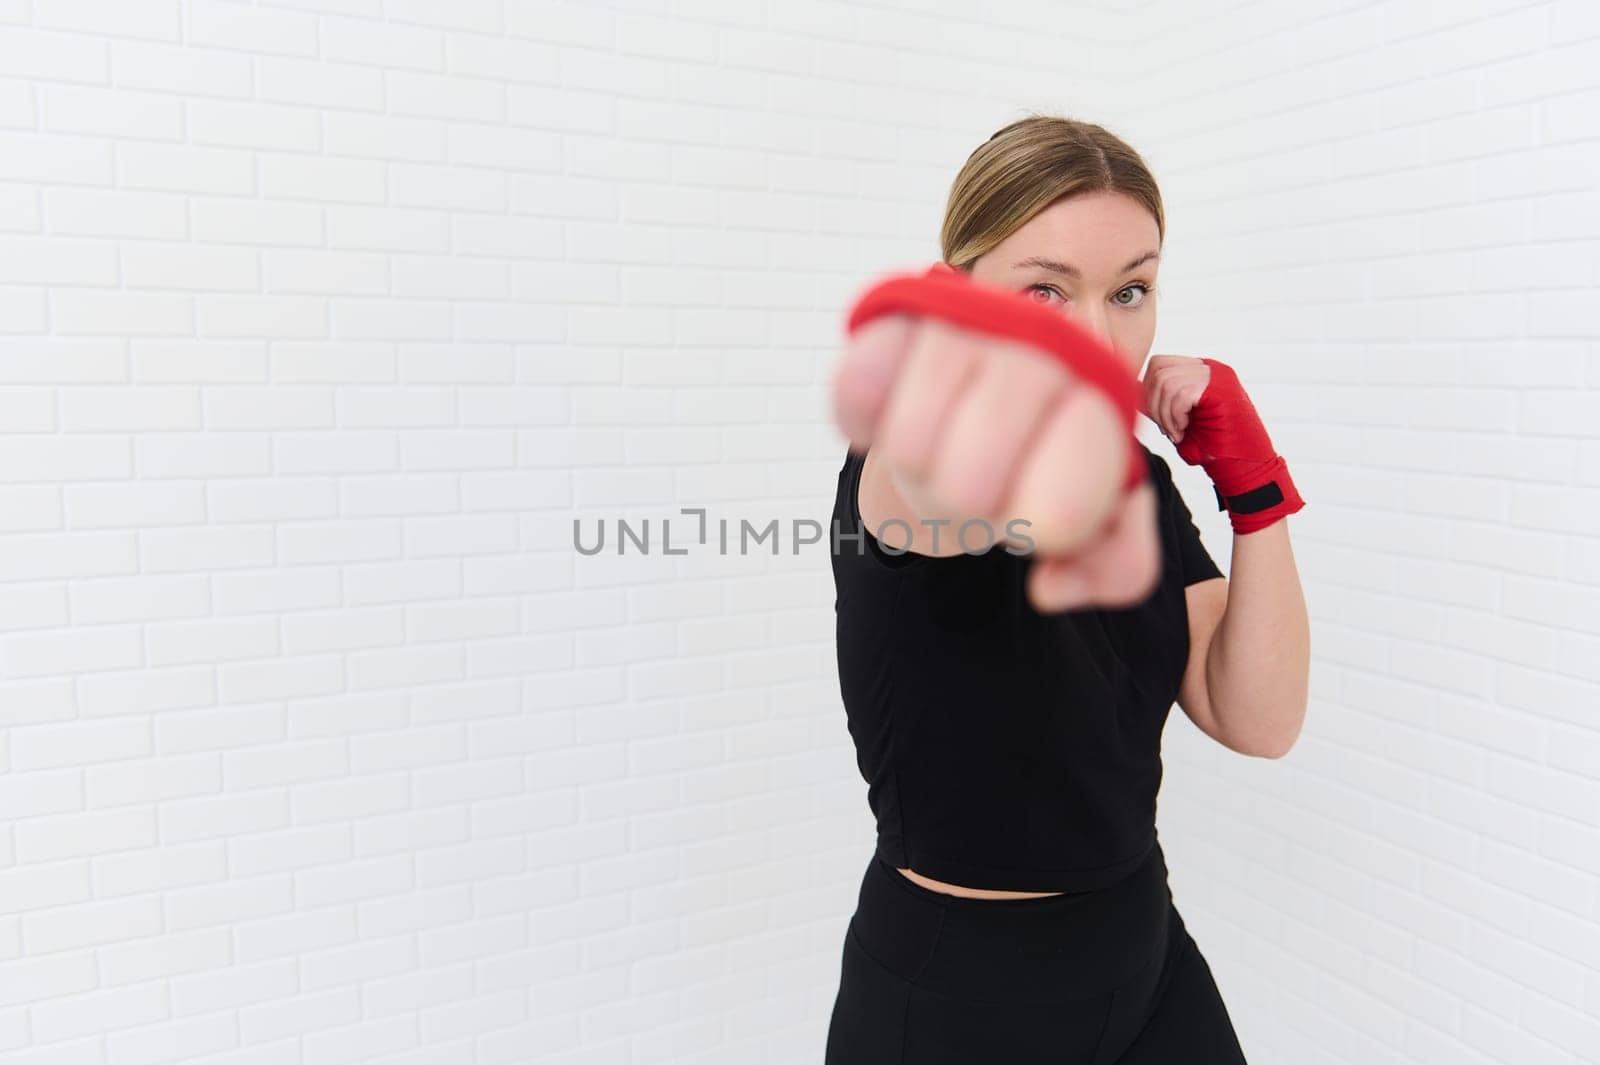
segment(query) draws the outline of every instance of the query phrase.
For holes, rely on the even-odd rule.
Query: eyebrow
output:
[[[1040,267],[1078,280],[1082,279],[1081,272],[1074,266],[1041,256],[1030,256],[1013,264],[1013,268]],[[1159,258],[1158,251],[1148,251],[1131,261],[1122,268],[1119,274],[1126,273],[1148,261]]]

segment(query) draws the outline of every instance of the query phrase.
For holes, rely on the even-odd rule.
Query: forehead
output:
[[[1087,272],[1114,272],[1133,257],[1147,250],[1159,250],[1160,232],[1153,214],[1135,199],[1117,192],[1096,192],[1063,197],[1042,210],[993,249],[1007,267],[1017,259],[1030,255],[1045,255],[1070,262]]]

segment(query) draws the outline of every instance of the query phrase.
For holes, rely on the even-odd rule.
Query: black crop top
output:
[[[1190,652],[1185,586],[1223,575],[1203,544],[1165,460],[1145,448],[1158,496],[1163,573],[1152,596],[1133,608],[1038,613],[1026,599],[1025,578],[1032,559],[996,545],[982,553],[937,557],[889,551],[862,527],[857,496],[864,455],[847,451],[834,504],[837,657],[842,698],[877,829],[877,854],[895,866],[966,887],[1023,891],[1081,891],[1110,885],[1136,868],[1154,844],[1156,799],[1162,775],[1161,736]],[[887,534],[891,549],[904,542],[904,525]]]

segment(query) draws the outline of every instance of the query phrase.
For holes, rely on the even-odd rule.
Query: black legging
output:
[[[840,982],[827,1035],[824,1065],[1246,1065],[1244,1056],[1212,973],[1172,902],[1159,841],[1139,869],[1108,889],[1024,899],[973,899],[933,890],[911,881],[875,855],[867,868],[845,939]]]

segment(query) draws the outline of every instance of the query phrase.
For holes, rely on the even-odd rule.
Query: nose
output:
[[[1075,323],[1093,334],[1104,344],[1109,348],[1114,348],[1107,319],[1103,312],[1081,311],[1074,307],[1066,311],[1073,318]]]

